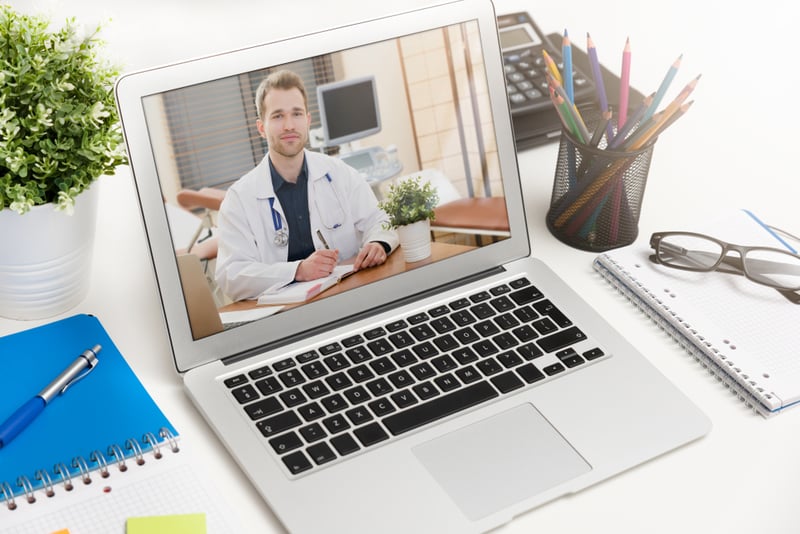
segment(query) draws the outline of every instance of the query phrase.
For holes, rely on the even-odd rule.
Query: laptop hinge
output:
[[[266,352],[324,332],[329,331],[344,325],[429,297],[459,286],[479,280],[505,272],[505,268],[501,265],[478,273],[415,293],[374,308],[365,311],[340,318],[336,320],[260,346],[241,353],[235,354],[220,360],[225,365],[233,364],[252,357],[262,355]]]

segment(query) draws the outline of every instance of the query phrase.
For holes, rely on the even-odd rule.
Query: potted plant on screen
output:
[[[389,227],[397,229],[400,240],[400,247],[407,262],[415,262],[429,257],[431,253],[430,222],[435,218],[434,209],[438,202],[438,194],[435,187],[428,180],[423,183],[423,179],[419,176],[415,178],[408,178],[391,185],[385,199],[379,203],[379,207],[385,211],[389,217]]]
[[[91,187],[99,177],[108,174],[126,161],[113,93],[113,84],[119,72],[99,55],[102,44],[98,37],[99,27],[86,35],[72,18],[59,28],[53,29],[45,18],[16,11],[8,5],[0,3],[0,204],[0,315],[17,319],[33,319],[55,315],[76,305],[87,293],[96,218],[97,186]]]

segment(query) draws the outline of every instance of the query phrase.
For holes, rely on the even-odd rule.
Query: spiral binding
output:
[[[160,442],[152,432],[145,433],[140,442],[132,438],[125,441],[124,449],[116,444],[109,445],[106,456],[98,450],[91,451],[88,462],[83,456],[74,457],[69,464],[72,470],[64,463],[56,463],[51,473],[44,469],[37,470],[34,477],[36,482],[32,482],[26,475],[20,475],[16,480],[14,486],[6,481],[0,481],[0,497],[7,508],[12,511],[18,508],[16,498],[23,499],[31,505],[37,501],[37,492],[42,492],[46,498],[55,497],[59,481],[65,492],[74,490],[73,473],[77,471],[77,480],[85,485],[91,484],[95,474],[104,479],[110,477],[114,466],[120,472],[125,472],[128,468],[126,461],[131,461],[139,466],[146,464],[147,451],[151,453],[154,460],[163,459],[162,446],[174,453],[179,452],[177,439],[169,429],[161,428],[158,433]],[[124,451],[130,452],[127,456]]]
[[[636,277],[611,258],[605,255],[605,260],[611,262],[617,270],[634,283],[653,302],[648,302],[627,287],[617,276],[601,263],[595,263],[601,267],[597,271],[616,289],[667,333],[687,352],[692,356],[713,376],[752,410],[766,417],[774,414],[765,407],[773,404],[773,398],[751,378],[742,374],[732,361],[717,348],[667,307],[658,297],[640,283]],[[671,313],[674,322],[664,317],[655,310],[658,305]],[[696,344],[691,341],[692,337],[701,343]]]

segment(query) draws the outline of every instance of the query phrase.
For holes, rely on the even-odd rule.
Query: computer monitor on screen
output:
[[[364,76],[321,85],[317,86],[317,92],[322,130],[325,146],[336,146],[374,134],[381,130],[381,125],[376,86],[375,76]]]

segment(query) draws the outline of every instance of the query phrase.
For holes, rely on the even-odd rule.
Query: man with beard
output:
[[[340,259],[354,258],[353,269],[358,270],[382,264],[398,244],[397,233],[385,227],[389,217],[378,207],[376,197],[364,179],[353,169],[337,159],[305,149],[311,122],[306,91],[301,78],[291,71],[281,70],[271,74],[261,83],[256,92],[257,125],[258,133],[268,141],[268,152],[259,165],[234,183],[227,192],[219,213],[219,247],[216,271],[217,283],[232,300],[254,299],[266,290],[293,282],[313,280],[330,275]]]

